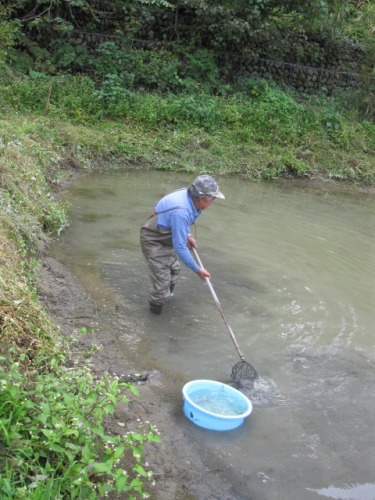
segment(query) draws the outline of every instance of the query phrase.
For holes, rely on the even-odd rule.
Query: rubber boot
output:
[[[154,314],[161,314],[162,310],[162,304],[156,304],[151,302],[149,303],[150,309],[150,311]]]

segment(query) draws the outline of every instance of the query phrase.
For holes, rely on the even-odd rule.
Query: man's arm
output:
[[[200,269],[199,265],[195,261],[189,251],[188,246],[188,241],[190,226],[189,228],[188,217],[184,210],[175,210],[173,214],[171,214],[171,219],[172,241],[174,249],[179,257],[186,266],[196,272]]]

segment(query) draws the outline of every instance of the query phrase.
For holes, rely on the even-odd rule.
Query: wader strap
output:
[[[153,215],[157,215],[168,212],[173,210],[180,209],[184,209],[183,207],[177,206],[175,207],[171,207],[173,208],[168,209],[158,212],[156,212],[154,211]]]
[[[158,212],[156,212],[154,208],[154,210],[153,214],[149,216],[148,221],[154,217],[160,214],[170,211],[178,209],[184,209],[183,207],[177,206]],[[195,222],[193,224],[194,226],[195,240],[197,236],[197,231]],[[189,188],[180,188],[182,189],[178,189],[177,191],[180,191]],[[159,229],[156,223],[156,230],[160,231],[159,230]],[[146,228],[147,226],[147,222],[145,226]]]
[[[156,215],[156,216],[163,213],[174,210],[179,209],[185,209],[182,207],[177,206],[169,209],[164,210],[164,211],[157,212],[153,211],[155,212],[148,218],[151,218]],[[193,222],[194,230],[195,235],[194,236],[195,240],[197,237],[197,230],[195,222]]]

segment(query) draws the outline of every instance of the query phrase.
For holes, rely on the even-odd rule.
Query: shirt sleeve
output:
[[[172,233],[172,239],[173,247],[179,257],[185,265],[193,271],[197,272],[200,268],[193,258],[187,246],[187,239],[190,232],[190,228],[188,219],[188,215],[185,210],[174,210],[171,216],[170,221]]]

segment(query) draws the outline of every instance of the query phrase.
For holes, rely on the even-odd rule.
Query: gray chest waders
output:
[[[146,246],[152,245],[156,243],[169,248],[173,250],[172,239],[172,232],[168,229],[158,228],[157,225],[158,214],[152,214],[146,222],[141,229],[141,243],[145,242]]]
[[[157,214],[153,214],[141,228],[140,240],[142,251],[147,261],[151,283],[149,298],[150,302],[157,304],[163,304],[168,301],[171,295],[171,289],[175,285],[180,268],[180,265],[173,247],[172,240],[172,233],[169,229],[157,228]],[[177,209],[181,207],[176,207],[169,210]]]

